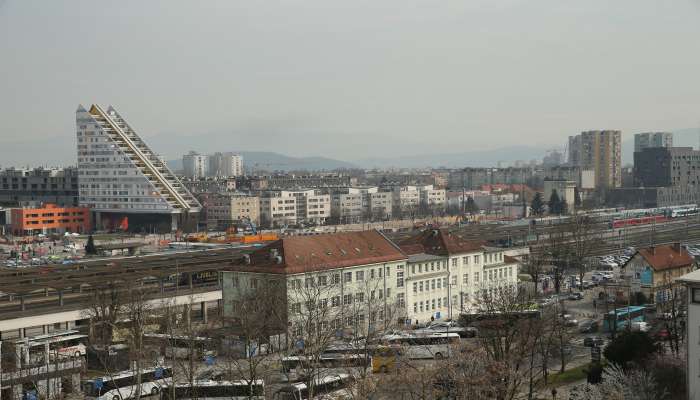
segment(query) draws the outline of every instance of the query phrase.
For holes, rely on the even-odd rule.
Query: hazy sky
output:
[[[322,155],[349,160],[370,156],[455,152],[519,144],[562,145],[568,135],[587,129],[621,128],[626,136],[641,131],[697,127],[700,120],[700,0],[588,0],[575,2],[558,0],[436,0],[172,1],[56,1],[0,0],[0,162],[18,158],[6,143],[47,138],[74,143],[74,111],[79,103],[113,104],[145,139],[163,135],[192,136],[191,148],[206,150],[217,145],[205,138],[229,133],[238,147],[224,150],[272,150],[294,155]]]

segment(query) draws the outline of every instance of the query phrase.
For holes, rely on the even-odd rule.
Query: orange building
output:
[[[25,234],[76,232],[78,233],[89,232],[91,228],[90,213],[89,208],[83,207],[63,207],[52,204],[45,204],[43,208],[19,208],[11,210],[11,228],[13,233],[18,235]]]

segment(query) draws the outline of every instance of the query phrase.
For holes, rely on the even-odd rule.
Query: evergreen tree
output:
[[[560,213],[561,201],[558,194],[556,190],[553,190],[550,196],[549,203],[548,202],[549,212],[551,214],[558,214]]]
[[[542,194],[539,192],[537,192],[534,197],[531,203],[531,210],[533,214],[537,216],[541,216],[544,212],[544,203],[542,198]]]
[[[467,199],[465,207],[466,208],[466,212],[471,214],[475,214],[479,212],[479,208],[476,204],[474,200],[470,195]]]
[[[559,204],[559,210],[558,210],[560,215],[563,215],[568,213],[568,204],[565,199],[562,198],[561,202]]]
[[[94,242],[93,236],[89,235],[87,242],[85,246],[85,251],[86,255],[95,255],[97,252]]]

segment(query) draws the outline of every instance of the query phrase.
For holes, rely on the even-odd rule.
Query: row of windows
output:
[[[432,299],[424,301],[416,302],[413,303],[414,313],[427,311],[436,310],[442,309],[444,304],[444,307],[448,307],[447,297],[441,297],[443,298]]]
[[[413,283],[413,293],[416,293],[433,290],[440,289],[443,287],[447,288],[447,277],[443,278],[438,278],[430,280],[425,280]]]

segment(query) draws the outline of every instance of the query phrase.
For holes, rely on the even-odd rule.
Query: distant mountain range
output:
[[[293,157],[273,152],[261,152],[243,151],[237,153],[242,156],[244,166],[247,171],[255,171],[259,170],[272,171],[304,171],[326,170],[358,168],[358,166],[348,162],[322,157]],[[182,170],[182,159],[168,161],[168,166],[174,170]]]
[[[541,160],[549,146],[545,147],[531,146],[507,146],[489,150],[472,149],[461,152],[432,154],[426,153],[402,156],[391,155],[389,150],[384,157],[360,157],[349,160],[339,160],[321,156],[295,157],[274,152],[258,151],[239,151],[244,159],[244,165],[249,170],[287,171],[296,170],[329,170],[347,168],[399,167],[409,168],[432,167],[495,167],[500,160],[510,165],[517,160],[529,161],[533,159]],[[61,137],[7,141],[0,141],[0,168],[13,166],[22,167],[69,165],[76,165],[75,145],[75,136],[61,136]],[[230,135],[193,137],[163,134],[145,138],[146,142],[158,153],[171,156],[185,153],[192,148],[206,154],[216,151],[236,151],[237,146]],[[696,148],[700,147],[700,128],[674,130],[674,146],[688,146]],[[632,133],[623,133],[622,153],[624,165],[633,163],[634,138]],[[174,159],[168,162],[171,167],[177,170],[182,168],[181,159]],[[566,138],[559,145],[563,148]],[[49,141],[52,145],[46,146]]]

